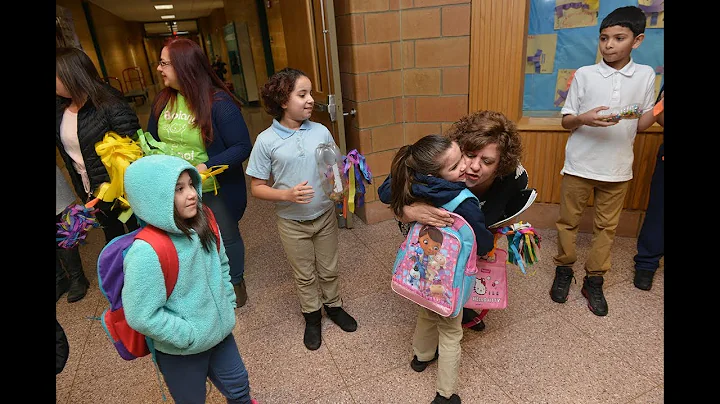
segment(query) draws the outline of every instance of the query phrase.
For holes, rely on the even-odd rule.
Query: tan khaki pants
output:
[[[461,352],[460,342],[463,335],[461,314],[453,318],[443,317],[431,311],[421,307],[419,311],[413,341],[413,350],[419,361],[430,361],[434,356],[437,347],[439,351],[436,390],[443,396],[448,398],[456,391]]]
[[[582,214],[592,193],[594,192],[594,205],[595,213],[593,223],[593,234],[591,242],[590,252],[584,267],[588,276],[604,275],[610,268],[610,251],[613,243],[629,182],[605,182],[564,174],[561,184],[560,211],[556,225],[558,233],[558,252],[554,259],[555,266],[571,266],[577,261],[576,248],[576,239]]]
[[[303,313],[315,312],[325,304],[330,307],[338,307],[343,305],[338,292],[338,226],[334,208],[325,213],[314,220],[304,221],[291,220],[278,217],[277,222],[278,231],[288,260],[294,272],[294,276]]]

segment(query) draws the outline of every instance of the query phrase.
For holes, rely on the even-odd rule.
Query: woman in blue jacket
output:
[[[165,88],[160,91],[153,102],[147,129],[152,136],[166,145],[166,153],[185,159],[202,172],[214,166],[228,165],[228,169],[215,177],[210,177],[202,182],[203,202],[213,211],[223,235],[223,241],[230,263],[230,274],[237,298],[237,307],[243,306],[247,298],[244,277],[244,265],[245,249],[238,225],[247,205],[246,183],[242,164],[249,157],[252,147],[247,127],[240,110],[241,103],[215,74],[207,58],[198,44],[191,40],[183,38],[173,38],[163,47],[157,69],[161,74]]]

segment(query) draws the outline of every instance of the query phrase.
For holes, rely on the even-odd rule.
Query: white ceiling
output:
[[[137,21],[142,22],[165,21],[159,17],[162,15],[175,14],[174,20],[193,19],[201,17],[207,17],[213,9],[224,7],[223,0],[89,0],[90,2],[127,21]],[[175,7],[171,10],[156,10],[153,5],[171,4]]]

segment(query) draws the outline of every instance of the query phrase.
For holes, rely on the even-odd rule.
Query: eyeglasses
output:
[[[158,65],[161,67],[165,67],[172,64],[168,61],[165,61],[161,59],[161,60],[158,61]]]

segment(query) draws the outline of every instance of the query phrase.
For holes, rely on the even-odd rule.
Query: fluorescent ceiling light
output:
[[[157,10],[160,10],[173,9],[173,5],[169,4],[167,5],[156,5],[153,7]]]
[[[175,15],[165,15],[161,16],[161,19],[174,19],[175,17]]]

